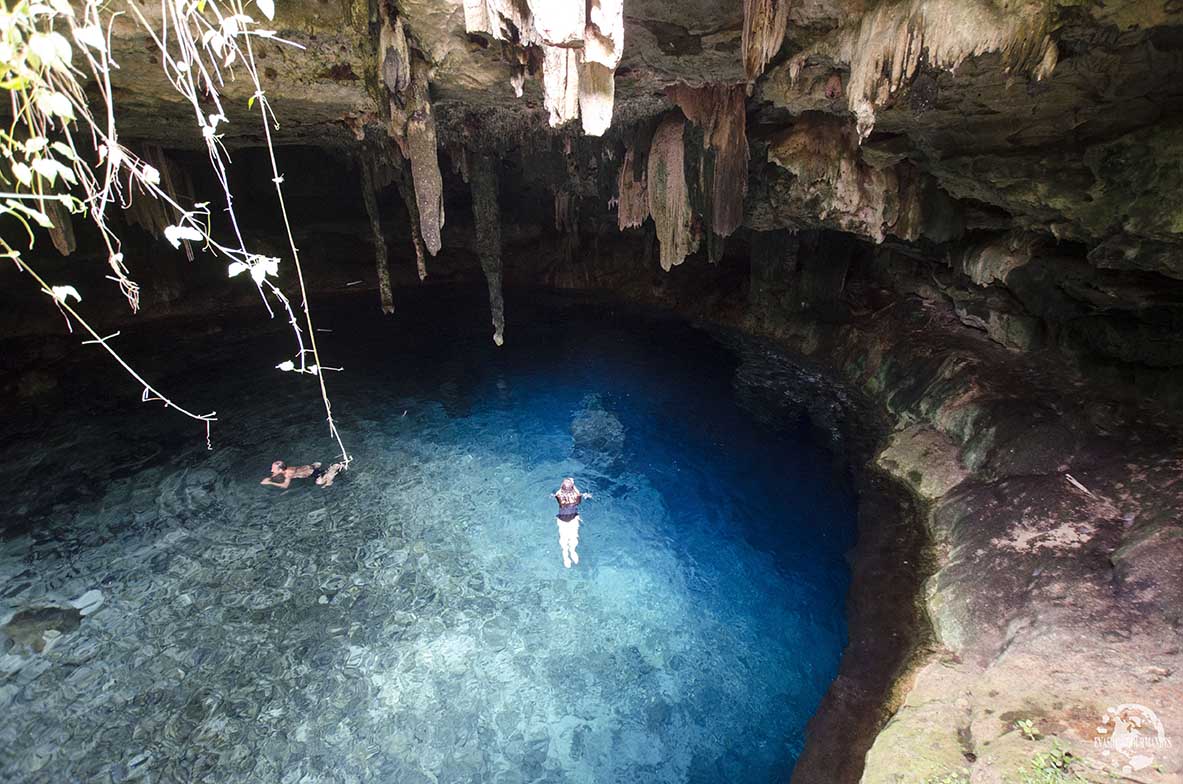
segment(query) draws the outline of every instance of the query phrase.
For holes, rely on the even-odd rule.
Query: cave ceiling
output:
[[[784,5],[774,0],[624,0],[623,51],[617,62],[607,138],[628,140],[630,129],[675,110],[671,86],[744,85],[752,175],[744,223],[751,229],[827,227],[847,231],[876,242],[948,243],[975,231],[1026,232],[1056,242],[1081,243],[1096,267],[1147,270],[1182,279],[1183,205],[1176,199],[1183,181],[1183,7],[1171,1],[1064,2],[997,0],[805,1]],[[426,66],[429,101],[440,145],[497,153],[530,137],[583,137],[578,119],[551,128],[537,50],[527,57],[519,43],[468,30],[462,0],[400,0],[389,5],[343,0],[284,0],[276,11],[277,32],[304,48],[265,44],[258,55],[264,84],[276,110],[278,143],[349,148],[361,139],[391,136],[391,96],[383,79],[380,26],[397,19],[413,57]],[[179,148],[200,145],[187,105],[172,100],[150,41],[126,15],[116,23],[117,88],[124,137]],[[783,45],[773,41],[764,72],[751,76],[745,67],[744,14],[786,14]],[[247,80],[225,84],[226,144],[231,148],[261,144],[257,119],[249,116]],[[469,6],[514,7],[515,0],[469,0]],[[523,95],[514,95],[514,71],[524,71]],[[152,2],[137,6],[152,22]]]

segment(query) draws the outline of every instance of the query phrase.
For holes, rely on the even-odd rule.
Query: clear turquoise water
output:
[[[144,369],[193,407],[219,409],[212,453],[189,422],[135,403],[136,392],[107,370],[61,370],[58,390],[71,409],[36,413],[6,426],[0,482],[11,513],[0,548],[0,623],[20,609],[60,604],[96,588],[104,603],[42,655],[13,647],[0,657],[0,779],[5,781],[138,780],[388,782],[762,782],[787,780],[802,744],[804,726],[834,675],[844,641],[843,604],[849,577],[843,555],[853,544],[854,500],[824,436],[744,369],[745,348],[671,320],[567,301],[511,301],[507,346],[492,347],[479,299],[426,292],[387,319],[365,303],[319,308],[326,362],[346,367],[330,379],[337,413],[357,466],[328,491],[302,483],[283,493],[257,484],[273,458],[302,462],[332,458],[312,382],[268,370],[289,350],[282,332],[260,329],[260,316],[165,350],[149,330],[124,340]],[[568,571],[561,562],[550,494],[567,474],[596,497],[584,505],[579,564]]]

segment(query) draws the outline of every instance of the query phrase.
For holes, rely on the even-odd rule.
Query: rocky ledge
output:
[[[891,426],[863,477],[862,533],[851,597],[851,643],[840,675],[817,716],[793,781],[895,783],[1066,781],[1183,782],[1183,520],[1183,438],[1161,413],[1116,398],[1113,391],[1081,377],[1053,353],[1017,354],[964,325],[949,306],[899,295],[877,310],[847,306],[845,313],[822,317],[810,293],[821,289],[807,264],[771,275],[753,257],[750,281],[736,281],[724,265],[689,264],[658,280],[607,264],[589,283],[764,336],[833,370],[836,377],[877,401]],[[911,509],[932,543],[931,563],[922,557],[913,566],[890,561],[916,551],[913,528],[892,524]],[[931,626],[931,639],[907,609],[914,598]],[[908,488],[912,504],[894,497],[884,478]],[[860,289],[858,269],[844,283],[848,292]]]
[[[1035,774],[1033,758],[1056,741],[1080,760],[1079,773],[1102,781],[1123,773],[1150,780],[1183,781],[1183,749],[1167,746],[1171,728],[1183,728],[1181,621],[1183,617],[1183,528],[1176,514],[1183,503],[1183,457],[1179,437],[1145,414],[1116,405],[1077,379],[1064,379],[1053,369],[1022,361],[970,333],[949,315],[903,304],[831,336],[813,327],[782,332],[788,341],[832,361],[846,379],[880,399],[898,427],[877,457],[877,465],[907,485],[925,502],[924,518],[936,548],[937,569],[925,584],[925,601],[937,646],[916,668],[902,705],[868,751],[863,782],[926,781],[963,770],[970,781],[1016,781]],[[1103,748],[1110,709],[1136,705],[1154,710],[1167,735],[1145,726],[1140,732],[1154,747]],[[1021,732],[1022,721],[1033,722],[1035,740]]]

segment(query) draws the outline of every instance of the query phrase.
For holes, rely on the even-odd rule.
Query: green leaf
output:
[[[72,147],[60,141],[55,141],[51,143],[52,149],[69,160],[74,161],[78,159]]]
[[[32,181],[32,172],[29,166],[23,163],[17,162],[12,165],[12,171],[19,183],[25,186],[29,186]]]
[[[37,224],[44,228],[49,229],[53,228],[53,223],[45,213],[30,207],[25,204],[15,200],[9,199],[4,203],[14,214],[18,213],[22,213],[33,219]]]
[[[51,186],[53,186],[58,176],[71,184],[76,184],[77,180],[73,170],[57,161],[50,158],[37,158],[31,162],[32,169],[39,175],[45,178],[49,181]]]
[[[59,116],[66,120],[71,120],[75,119],[73,108],[67,96],[61,93],[52,91],[41,91],[36,94],[34,101],[38,109],[47,116]]]

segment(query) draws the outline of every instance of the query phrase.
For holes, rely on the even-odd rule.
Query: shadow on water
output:
[[[768,781],[786,779],[802,746],[804,727],[837,669],[845,635],[846,551],[853,545],[855,501],[828,443],[801,405],[766,405],[744,385],[744,352],[676,319],[553,295],[511,301],[507,344],[495,349],[477,292],[406,293],[393,318],[353,299],[316,308],[326,362],[346,369],[329,377],[334,409],[357,465],[329,491],[303,484],[282,493],[257,485],[271,460],[331,460],[313,382],[269,369],[287,357],[289,337],[255,317],[228,324],[220,333],[160,342],[150,330],[126,336],[124,348],[153,379],[192,408],[220,412],[211,453],[194,424],[122,399],[128,384],[92,364],[68,371],[69,406],[39,413],[41,425],[5,435],[0,483],[13,511],[0,547],[1,618],[101,589],[105,603],[39,655],[12,646],[0,659],[0,709],[13,718],[0,731],[0,768],[6,781],[128,776],[148,765],[157,775],[266,780],[305,775],[341,781]],[[561,563],[550,494],[568,474],[595,497],[584,505],[579,564],[568,571]]]

